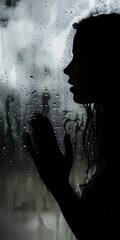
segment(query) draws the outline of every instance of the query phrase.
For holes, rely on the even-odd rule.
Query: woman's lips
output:
[[[74,87],[71,87],[70,90],[72,93],[74,89]]]
[[[74,87],[72,83],[71,82],[71,78],[70,80],[69,78],[68,83],[73,86],[70,87],[70,91],[73,92],[74,91]]]

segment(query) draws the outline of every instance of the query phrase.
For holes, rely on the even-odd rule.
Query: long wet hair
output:
[[[86,111],[87,116],[85,129],[83,135],[83,141],[84,149],[86,156],[88,164],[86,173],[88,174],[94,166],[96,169],[92,177],[90,182],[96,178],[105,169],[109,169],[111,172],[115,166],[116,167],[118,163],[119,142],[120,132],[119,102],[119,70],[120,60],[119,62],[120,54],[120,15],[115,13],[110,14],[103,14],[96,16],[91,16],[79,22],[74,24],[73,26],[77,31],[80,41],[85,47],[89,55],[94,60],[95,66],[96,81],[99,74],[103,77],[102,84],[103,87],[100,96],[99,101],[94,103],[84,104]]]

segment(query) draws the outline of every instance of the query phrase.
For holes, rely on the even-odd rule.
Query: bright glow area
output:
[[[107,13],[110,13],[110,4],[109,0],[106,0],[107,8],[108,9]]]
[[[43,219],[43,221],[45,225],[48,229],[52,229],[54,231],[56,228],[56,214],[55,216],[54,212],[46,212],[48,213],[41,214],[41,215]]]
[[[52,26],[56,20],[57,12],[57,7],[55,3],[54,4],[50,9],[50,20],[49,25],[51,25]]]
[[[71,24],[70,24],[67,29],[61,32],[60,35],[53,40],[52,48],[54,57],[56,58],[54,59],[60,59],[63,55],[65,48],[65,44],[66,40],[71,28]]]
[[[89,9],[91,9],[95,7],[95,0],[89,0]]]
[[[37,216],[34,217],[26,223],[25,228],[31,231],[33,231],[37,230],[39,223],[38,218],[37,220]]]
[[[88,10],[90,9],[87,9],[83,11],[82,14],[79,15],[74,17],[68,26],[66,30],[62,31],[59,36],[56,37],[53,41],[52,48],[53,54],[55,58],[55,59],[59,59],[62,58],[63,54],[65,50],[65,45],[66,41],[71,29],[72,29],[72,27],[73,23],[81,21],[79,20],[86,17],[87,17],[90,11]]]
[[[17,78],[15,69],[15,65],[14,65],[11,71],[10,76],[10,86],[11,84],[14,88],[15,87]]]
[[[2,32],[1,34],[2,31],[0,27],[0,74],[4,73],[3,72],[3,66],[2,53],[2,43],[1,39],[2,35],[1,37]]]

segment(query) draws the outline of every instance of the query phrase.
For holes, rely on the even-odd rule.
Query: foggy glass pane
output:
[[[55,200],[42,181],[37,171],[32,158],[29,154],[23,141],[23,133],[30,130],[29,122],[33,118],[34,114],[39,112],[50,119],[61,151],[64,153],[64,138],[65,132],[70,133],[71,141],[73,146],[74,158],[74,163],[71,171],[70,182],[74,190],[79,197],[81,196],[81,190],[79,185],[84,182],[86,177],[85,173],[87,164],[82,147],[81,131],[83,130],[86,117],[84,106],[74,103],[72,94],[69,91],[68,77],[63,73],[63,69],[68,65],[72,58],[72,48],[75,31],[72,26],[73,23],[78,21],[86,16],[91,12],[95,14],[113,11],[119,11],[120,7],[119,1],[115,0],[94,1],[90,0],[68,0],[28,0],[1,0],[0,3],[0,240],[51,240],[76,240],[67,224]]]

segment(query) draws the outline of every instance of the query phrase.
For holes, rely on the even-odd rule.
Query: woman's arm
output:
[[[88,239],[85,237],[89,236],[90,232],[88,235],[89,230],[88,227],[88,216],[86,216],[86,210],[85,206],[75,193],[69,183],[64,183],[64,185],[60,187],[62,188],[56,191],[57,192],[52,193],[59,206],[64,217],[70,228],[74,234],[77,239]]]

